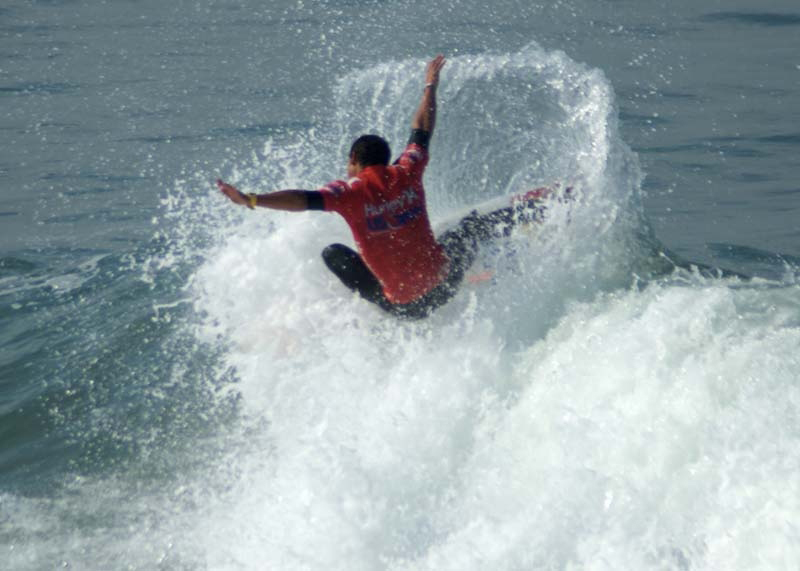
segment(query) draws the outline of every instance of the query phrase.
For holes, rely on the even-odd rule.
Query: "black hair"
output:
[[[350,156],[354,162],[364,167],[375,165],[388,165],[390,160],[391,153],[389,145],[386,140],[377,135],[366,134],[361,136],[355,140],[351,147]]]

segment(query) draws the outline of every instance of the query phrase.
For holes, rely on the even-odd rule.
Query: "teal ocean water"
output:
[[[622,0],[546,2],[448,0],[429,7],[410,1],[153,2],[8,0],[0,12],[0,569],[315,569],[380,570],[587,569],[796,569],[800,563],[800,316],[800,9],[795,2],[677,1],[666,6]],[[423,323],[398,323],[350,294],[325,269],[318,254],[328,243],[352,241],[342,220],[323,213],[288,214],[232,208],[213,187],[220,176],[250,191],[316,187],[345,173],[346,151],[357,134],[377,131],[400,149],[421,90],[425,61],[439,52],[448,57],[439,94],[439,116],[425,183],[435,226],[476,203],[543,184],[570,183],[578,190],[576,203],[556,205],[535,235],[520,233],[482,252],[478,265],[495,276],[489,283],[466,284],[454,300]]]

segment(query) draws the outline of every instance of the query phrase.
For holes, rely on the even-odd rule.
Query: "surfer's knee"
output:
[[[329,268],[340,267],[348,262],[355,253],[348,247],[339,243],[334,243],[324,248],[321,254],[324,262]]]
[[[322,252],[322,258],[328,258],[337,255],[344,251],[348,251],[351,249],[346,246],[342,244],[338,243],[333,243],[324,248]]]

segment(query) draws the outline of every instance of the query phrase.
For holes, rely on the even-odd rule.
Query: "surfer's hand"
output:
[[[243,194],[235,187],[218,179],[216,183],[221,192],[229,198],[233,202],[245,206],[252,209],[253,208],[247,195]]]
[[[426,70],[426,85],[430,85],[434,86],[438,85],[440,72],[445,63],[445,59],[443,55],[439,54],[429,63]]]

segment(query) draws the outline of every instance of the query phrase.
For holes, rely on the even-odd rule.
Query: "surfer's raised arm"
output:
[[[428,64],[426,71],[425,84],[422,98],[419,106],[412,119],[412,130],[419,130],[424,131],[432,135],[435,126],[436,112],[436,90],[438,86],[440,72],[445,63],[445,59],[443,55],[439,55]]]
[[[217,179],[217,185],[221,192],[233,202],[251,209],[258,207],[287,211],[324,210],[323,200],[319,192],[300,190],[284,190],[262,194],[245,194],[232,185]],[[412,134],[425,148],[434,130],[436,117],[436,90],[438,86],[440,72],[445,63],[444,55],[438,55],[428,63],[425,75],[425,85],[420,103],[412,119]],[[351,148],[348,166],[348,177],[354,177],[364,168],[371,165],[356,158]]]

